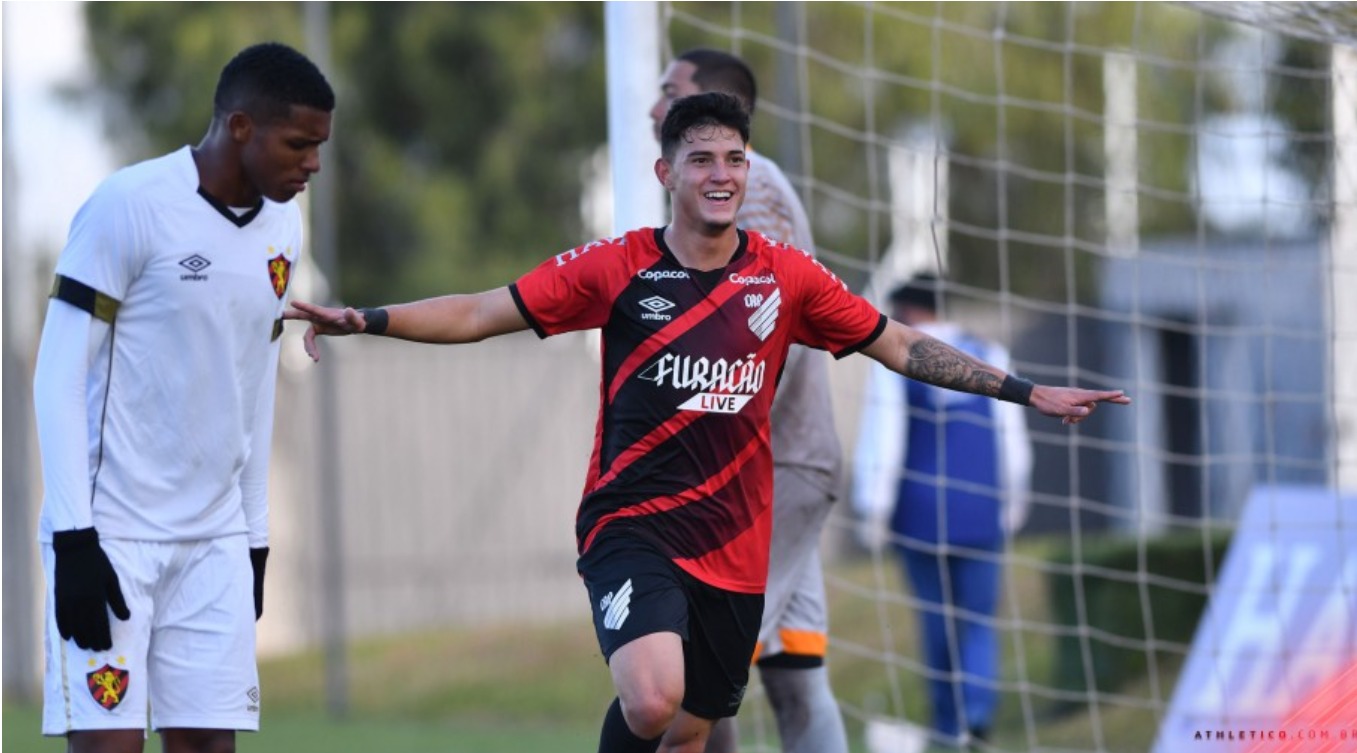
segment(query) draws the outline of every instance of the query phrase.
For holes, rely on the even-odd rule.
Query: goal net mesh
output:
[[[1030,420],[1035,463],[1030,517],[1004,552],[1001,607],[990,619],[1001,635],[1000,712],[986,749],[1107,751],[1188,750],[1193,739],[1165,739],[1164,727],[1207,604],[1218,597],[1222,564],[1250,499],[1285,508],[1294,489],[1331,489],[1354,472],[1338,438],[1351,415],[1352,308],[1334,280],[1354,281],[1353,259],[1342,242],[1354,190],[1340,175],[1342,108],[1353,101],[1337,82],[1357,33],[1357,13],[1346,3],[673,3],[660,5],[666,58],[691,47],[713,47],[744,56],[760,78],[753,144],[782,164],[809,209],[819,256],[853,287],[883,305],[886,292],[918,271],[942,276],[944,315],[1009,347],[1016,371],[1038,382],[1127,389],[1136,405],[1105,409],[1077,428],[1034,416]],[[827,575],[833,616],[828,666],[855,745],[908,752],[945,741],[930,733],[926,681],[935,674],[920,657],[916,601],[892,549],[873,552],[857,544],[852,507],[845,500],[831,519],[824,545],[838,554]],[[836,419],[850,451],[863,402],[863,368],[834,367]],[[755,699],[743,716],[742,740],[750,750],[779,750],[767,704]],[[1339,530],[1338,571],[1353,560],[1357,529]],[[1349,613],[1357,600],[1351,573],[1333,585]],[[1313,683],[1273,689],[1292,707]],[[1352,658],[1352,633],[1335,637]]]

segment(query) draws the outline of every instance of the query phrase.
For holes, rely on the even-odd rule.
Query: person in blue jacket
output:
[[[934,735],[940,742],[960,744],[989,737],[997,705],[1000,661],[996,613],[999,599],[1005,541],[1022,526],[1027,513],[1032,457],[1024,414],[1021,407],[932,387],[872,365],[855,454],[854,508],[864,522],[865,543],[879,548],[888,540],[900,557],[917,600]],[[1009,352],[998,344],[938,318],[938,278],[922,274],[890,294],[893,317],[984,361],[1009,369]]]

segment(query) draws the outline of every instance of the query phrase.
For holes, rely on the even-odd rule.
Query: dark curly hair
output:
[[[288,118],[292,105],[304,106],[327,112],[334,111],[335,97],[333,90],[317,66],[303,54],[285,44],[270,42],[251,46],[238,53],[222,70],[214,97],[214,116],[222,116],[233,111],[243,111],[258,121],[265,122]]]
[[[706,92],[674,100],[661,124],[660,135],[663,158],[671,162],[675,158],[680,144],[692,129],[707,126],[727,127],[738,131],[743,143],[748,143],[750,136],[750,118],[748,112],[736,96],[720,92]]]

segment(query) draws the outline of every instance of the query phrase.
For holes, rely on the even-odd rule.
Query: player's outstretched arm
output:
[[[316,336],[336,336],[365,333],[382,335],[423,343],[448,344],[476,342],[491,337],[527,329],[529,325],[516,305],[507,287],[474,294],[445,296],[373,309],[327,307],[295,300],[283,315],[284,320],[306,321],[311,325],[304,338],[305,351],[314,360],[320,360]]]
[[[1062,418],[1065,424],[1079,423],[1093,413],[1099,403],[1130,404],[1131,400],[1122,390],[1095,390],[1037,385],[1016,378],[949,345],[892,319],[882,334],[862,352],[889,368],[910,378],[945,388],[992,397],[1031,406],[1045,415]]]

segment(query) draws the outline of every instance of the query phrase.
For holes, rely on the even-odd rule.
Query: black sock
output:
[[[598,751],[600,753],[654,753],[658,750],[662,735],[652,740],[644,740],[636,736],[628,727],[621,709],[619,700],[615,698],[607,712],[603,723]]]

